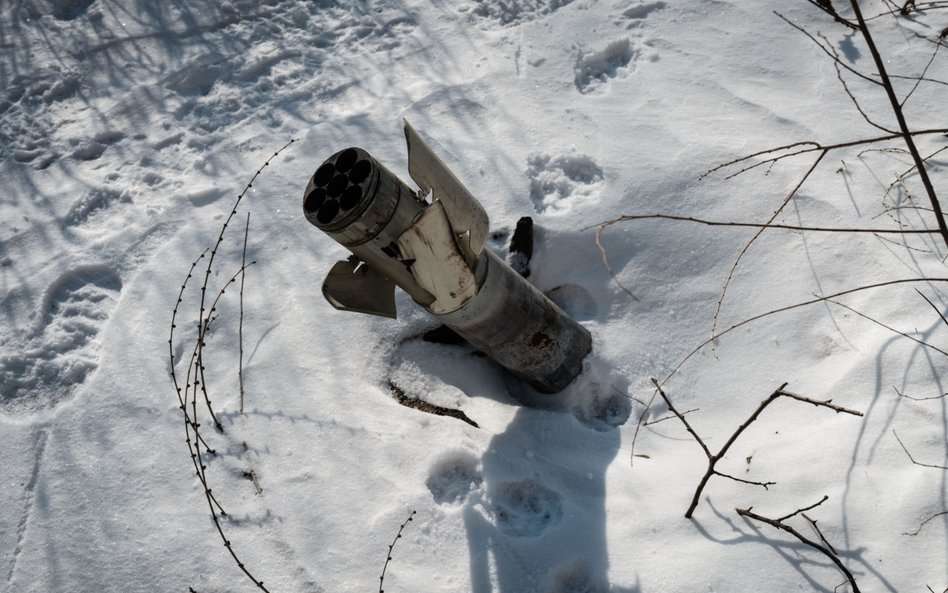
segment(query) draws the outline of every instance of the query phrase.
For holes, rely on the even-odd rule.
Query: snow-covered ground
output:
[[[229,516],[220,522],[233,551],[270,592],[374,592],[389,545],[413,509],[384,578],[385,591],[503,593],[846,591],[845,577],[826,557],[776,528],[738,516],[737,507],[776,519],[829,497],[808,513],[863,591],[940,593],[948,587],[948,400],[944,398],[948,343],[945,282],[945,249],[938,235],[874,235],[768,230],[745,252],[715,315],[730,268],[757,230],[654,219],[620,222],[604,229],[600,238],[617,285],[596,246],[597,224],[624,214],[667,214],[730,221],[766,222],[820,154],[812,152],[729,178],[739,167],[699,176],[716,165],[764,149],[806,140],[829,144],[885,135],[867,123],[839,83],[833,61],[798,26],[838,53],[849,88],[873,122],[896,126],[884,90],[845,69],[876,72],[864,40],[808,2],[602,0],[255,0],[10,0],[0,4],[0,587],[9,592],[254,591],[216,529],[191,460],[168,362],[171,313],[192,262],[215,241],[238,193],[278,148],[295,138],[262,172],[244,198],[218,252],[209,285],[216,292],[241,266],[244,223],[251,214],[243,308],[244,412],[240,413],[239,295],[226,292],[204,350],[208,391],[225,430],[218,433],[202,410],[208,482]],[[343,146],[360,145],[407,181],[402,118],[409,120],[480,200],[492,219],[489,246],[503,256],[517,219],[532,215],[537,229],[531,281],[552,295],[594,335],[584,373],[545,409],[521,406],[501,370],[469,349],[421,341],[434,321],[399,292],[397,321],[335,311],[320,294],[324,274],[347,252],[302,217],[302,192],[317,165]],[[904,146],[895,141],[828,152],[776,220],[788,225],[922,229],[936,224]],[[921,75],[948,13],[921,1],[930,10],[869,21],[892,74]],[[683,517],[708,462],[682,424],[667,409],[649,379],[654,377],[714,453],[776,387],[863,412],[860,418],[781,397],[743,433],[716,469],[745,481],[777,483],[767,488],[714,476],[690,520]],[[913,129],[947,128],[944,47],[904,106]],[[192,352],[204,258],[185,291],[172,348],[179,361]],[[910,280],[771,315],[733,329],[690,356],[710,336],[761,313],[869,284]],[[461,411],[480,426],[398,405],[389,383],[414,398]],[[948,200],[947,161],[942,153],[928,162],[935,189]],[[917,138],[924,157],[946,146],[943,133]],[[820,536],[799,514],[786,522],[816,541]],[[863,1],[867,16],[893,11],[893,3]],[[900,99],[916,82],[896,78]]]

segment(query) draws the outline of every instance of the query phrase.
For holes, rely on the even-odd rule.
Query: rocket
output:
[[[419,189],[414,191],[362,148],[345,148],[326,159],[310,178],[304,193],[303,208],[306,219],[353,254],[346,260],[335,263],[322,284],[323,296],[337,309],[396,318],[395,287],[400,287],[419,305],[482,352],[540,392],[550,394],[562,391],[581,372],[583,359],[591,349],[592,340],[588,331],[485,246],[490,221],[483,207],[406,121],[403,126],[407,143],[409,175]]]

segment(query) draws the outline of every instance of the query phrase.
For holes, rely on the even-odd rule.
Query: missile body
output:
[[[335,263],[323,285],[323,294],[335,308],[395,318],[395,285],[406,291],[413,300],[484,353],[542,393],[559,393],[581,372],[583,359],[592,347],[590,333],[485,246],[489,221],[482,207],[406,122],[410,176],[422,189],[414,191],[361,148],[347,148],[329,157],[310,178],[302,202],[307,220],[352,252],[350,259]]]

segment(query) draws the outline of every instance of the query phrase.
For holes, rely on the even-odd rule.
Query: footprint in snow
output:
[[[633,60],[637,54],[628,38],[624,38],[613,42],[598,50],[592,51],[580,51],[577,55],[574,67],[574,83],[580,93],[587,94],[595,92],[603,88],[606,83],[615,78],[625,76],[633,66]]]
[[[607,582],[598,582],[593,576],[588,563],[580,560],[559,568],[556,572],[545,590],[545,593],[605,593],[610,590]]]
[[[0,354],[0,414],[23,416],[55,407],[70,398],[98,366],[100,345],[95,338],[113,310],[122,286],[121,280],[114,271],[103,266],[88,266],[67,272],[50,286],[43,301],[43,320],[39,330],[18,345],[4,344],[4,354]]]
[[[456,451],[445,455],[435,463],[430,470],[426,485],[437,503],[443,505],[454,505],[462,503],[467,499],[469,493],[481,487],[483,480],[481,473],[479,461],[470,452]]]
[[[530,180],[530,195],[538,213],[543,213],[547,211],[558,212],[568,211],[575,202],[594,198],[599,195],[604,181],[603,171],[592,157],[582,154],[569,154],[555,156],[543,153],[531,155],[528,159],[527,174]]]
[[[652,14],[667,7],[666,2],[660,1],[655,2],[647,2],[635,5],[623,11],[622,15],[623,19],[629,21],[627,28],[631,29],[637,27],[647,18]]]
[[[559,523],[563,516],[561,496],[531,479],[516,482],[506,482],[493,486],[490,490],[490,511],[498,527],[507,535],[518,537],[537,537],[550,527]]]
[[[551,14],[572,2],[572,0],[509,0],[502,2],[495,0],[476,0],[472,13],[483,19],[497,22],[503,26],[514,26],[520,23]]]

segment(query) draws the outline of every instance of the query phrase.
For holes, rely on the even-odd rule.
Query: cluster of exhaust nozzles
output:
[[[482,207],[406,121],[405,134],[408,146],[409,175],[421,189],[415,192],[361,148],[347,148],[329,157],[311,177],[304,194],[304,214],[310,222],[353,253],[348,260],[335,263],[323,284],[323,294],[335,308],[395,318],[396,314],[394,289],[397,285],[445,325],[540,392],[553,394],[565,388],[582,371],[582,360],[592,347],[590,333],[485,246],[490,220]]]

